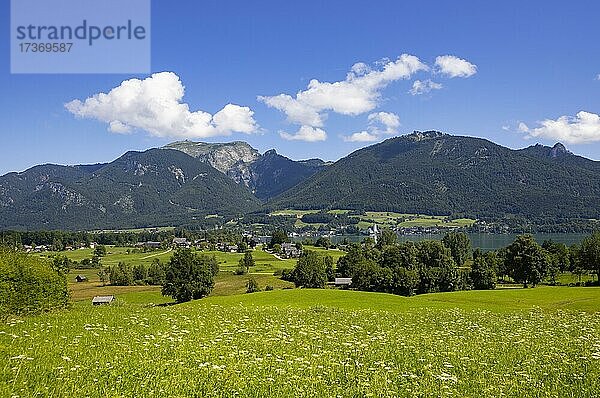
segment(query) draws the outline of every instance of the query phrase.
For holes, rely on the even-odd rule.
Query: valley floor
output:
[[[539,287],[534,289],[511,289],[431,294],[408,298],[384,294],[334,290],[280,290],[259,293],[213,297],[178,305],[154,306],[162,296],[156,292],[124,292],[115,306],[93,308],[88,300],[74,303],[71,309],[27,318],[11,318],[0,324],[0,396],[178,397],[231,396],[255,397],[376,396],[422,396],[595,397],[600,394],[600,288]]]

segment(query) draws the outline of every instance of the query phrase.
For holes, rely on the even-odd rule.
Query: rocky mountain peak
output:
[[[427,130],[429,131],[415,131],[411,134],[407,135],[408,139],[416,142],[443,137],[445,134],[439,131],[431,130]]]
[[[317,159],[307,162],[301,161],[294,161],[278,154],[275,149],[268,150],[263,155],[257,150],[245,142],[237,141],[226,143],[209,143],[186,141],[178,141],[167,145],[162,149],[173,149],[182,152],[210,165],[223,173],[237,183],[245,186],[260,199],[267,199],[295,185],[314,174],[327,164]]]
[[[550,153],[550,157],[555,158],[566,154],[570,154],[571,152],[567,150],[565,146],[562,143],[558,142],[551,148]]]
[[[261,156],[258,150],[257,150],[245,142],[237,141],[226,143],[208,143],[188,141],[187,140],[170,143],[162,148],[167,149],[173,149],[178,150],[207,163],[221,172],[226,173],[237,164],[242,163],[251,163]]]

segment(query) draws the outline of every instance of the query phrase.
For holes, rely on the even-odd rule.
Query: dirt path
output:
[[[166,251],[161,253],[158,253],[146,256],[141,258],[142,260],[158,256],[168,253],[172,251],[172,248],[171,248]]]

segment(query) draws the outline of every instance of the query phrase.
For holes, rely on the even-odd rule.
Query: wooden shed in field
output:
[[[111,296],[95,296],[92,300],[92,304],[95,305],[108,305],[112,303],[115,299],[115,296]]]

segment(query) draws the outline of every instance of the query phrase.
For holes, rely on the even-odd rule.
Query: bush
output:
[[[247,281],[246,286],[246,293],[250,293],[259,292],[260,290],[258,283],[254,278],[251,278]]]
[[[134,281],[133,270],[131,266],[123,262],[119,262],[117,266],[113,266],[108,269],[110,284],[117,286],[126,286],[133,285]]]
[[[94,256],[91,258],[82,259],[78,266],[76,262],[73,262],[73,265],[81,269],[92,269],[101,267],[100,261],[100,257]]]
[[[235,274],[233,275],[246,275],[247,273],[247,271],[245,267],[239,267],[235,269],[233,273]]]
[[[68,304],[69,296],[67,285],[67,276],[59,269],[54,269],[51,264],[39,258],[9,249],[0,248],[0,316],[27,314],[40,312],[64,307]]]
[[[265,290],[266,291],[273,291],[274,289],[275,288],[271,285],[266,285]]]

